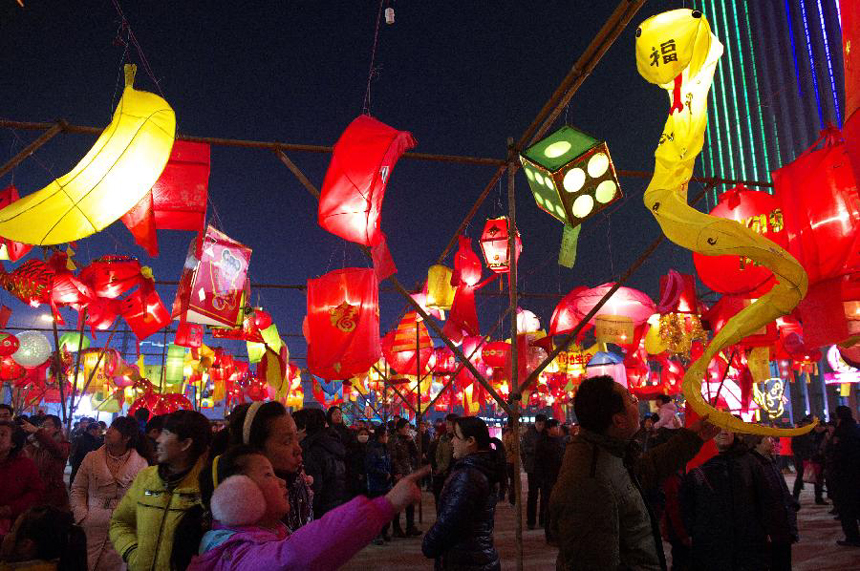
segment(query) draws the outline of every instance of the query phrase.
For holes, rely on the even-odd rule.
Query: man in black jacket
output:
[[[544,514],[548,513],[549,498],[558,477],[562,462],[565,448],[558,419],[551,418],[546,421],[546,428],[538,439],[535,447],[534,468],[534,477],[538,480],[541,491],[540,504],[540,512]],[[553,543],[549,527],[544,525],[547,543]]]
[[[313,511],[315,519],[322,517],[325,513],[349,500],[349,492],[346,471],[346,449],[339,437],[332,429],[326,427],[326,415],[321,409],[309,409],[305,427],[307,435],[301,442],[305,473],[313,478],[312,489],[314,493],[313,502]]]
[[[838,406],[836,410],[837,426],[833,435],[833,474],[832,481],[840,520],[846,539],[837,541],[838,545],[853,547],[860,547],[860,528],[857,523],[860,518],[860,428],[853,417],[851,409],[845,406]]]
[[[541,488],[540,480],[535,474],[535,452],[537,441],[544,432],[547,419],[545,414],[537,414],[533,426],[529,427],[522,436],[520,450],[522,458],[523,469],[527,474],[528,489],[527,504],[527,526],[529,530],[535,529],[536,519],[540,526],[544,527],[546,514],[541,510],[538,515],[538,499],[549,492]],[[542,500],[541,505],[546,504]]]

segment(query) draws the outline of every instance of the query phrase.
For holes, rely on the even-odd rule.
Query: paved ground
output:
[[[793,547],[794,570],[837,571],[860,570],[860,548],[849,548],[837,546],[834,541],[843,537],[839,522],[827,513],[831,507],[814,505],[811,486],[801,496],[802,509],[799,513],[800,542]],[[390,571],[432,569],[432,561],[424,558],[420,552],[421,538],[395,540],[384,546],[369,546],[361,552],[343,569],[355,571],[382,570]],[[504,502],[497,508],[495,541],[502,558],[502,569],[515,569],[515,520],[513,507]],[[551,570],[555,568],[556,549],[546,546],[542,530],[527,531],[524,524],[524,568],[528,570]],[[432,495],[424,493],[424,523],[418,526],[427,530],[435,519]],[[793,474],[786,477],[790,487],[793,482]],[[665,552],[670,553],[667,544]]]

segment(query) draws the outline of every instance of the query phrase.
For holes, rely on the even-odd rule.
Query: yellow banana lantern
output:
[[[158,95],[133,89],[136,65],[125,65],[125,89],[111,121],[90,150],[74,168],[45,187],[11,204],[0,211],[0,236],[22,243],[40,245],[53,245],[77,240],[102,230],[124,215],[143,198],[160,176],[168,160],[175,137],[175,115],[168,103]]]
[[[700,11],[677,9],[648,18],[636,32],[636,59],[638,72],[648,81],[668,90],[672,106],[657,147],[654,175],[645,193],[644,201],[668,239],[681,246],[704,255],[742,255],[772,270],[779,280],[773,289],[730,319],[706,348],[702,356],[689,367],[683,381],[683,393],[694,410],[701,415],[707,414],[713,424],[735,432],[768,435],[789,436],[807,433],[815,424],[795,429],[778,429],[746,423],[728,413],[714,409],[702,396],[701,385],[709,363],[722,349],[739,341],[777,318],[790,312],[807,293],[807,276],[800,264],[785,250],[735,221],[717,218],[700,212],[687,204],[687,190],[695,160],[702,149],[707,121],[707,98],[717,63],[723,52],[723,47]]]

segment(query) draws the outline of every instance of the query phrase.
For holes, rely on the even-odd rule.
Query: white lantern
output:
[[[51,355],[53,350],[49,341],[42,333],[35,331],[25,331],[16,335],[20,345],[16,352],[11,355],[12,359],[18,364],[26,368],[34,368],[44,363]]]

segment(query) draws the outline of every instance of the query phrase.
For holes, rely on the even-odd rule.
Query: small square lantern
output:
[[[480,245],[487,267],[495,273],[508,273],[510,268],[508,252],[508,217],[503,217],[488,219],[485,225],[480,241]],[[516,259],[518,260],[522,250],[522,242],[518,231],[515,238]]]
[[[521,159],[526,176],[538,206],[568,226],[576,226],[622,197],[613,163],[606,143],[569,126],[565,126],[522,152]]]

